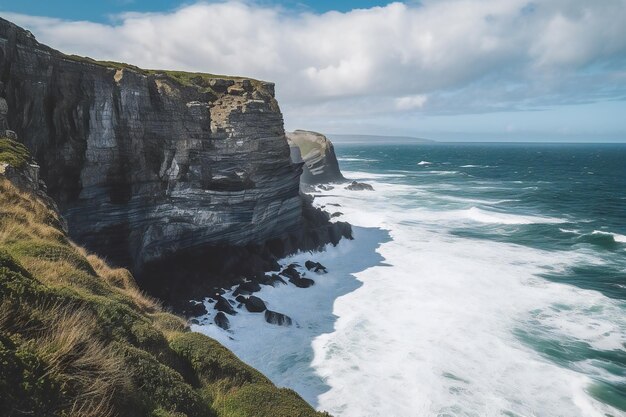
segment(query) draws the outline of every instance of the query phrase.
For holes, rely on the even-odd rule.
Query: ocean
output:
[[[262,315],[242,311],[231,319],[232,330],[225,331],[212,324],[213,306],[207,302],[210,313],[192,328],[215,338],[281,386],[294,389],[316,408],[340,417],[563,417],[626,416],[626,144],[424,144],[408,145],[335,143],[340,165],[345,177],[373,185],[375,191],[348,191],[342,185],[315,193],[315,203],[353,226],[354,238],[319,253],[301,253],[284,260],[284,264],[314,260],[328,266],[328,274],[307,273],[317,284],[305,290],[294,286],[264,287],[258,295],[271,309],[289,315],[295,322],[290,328],[266,324]]]

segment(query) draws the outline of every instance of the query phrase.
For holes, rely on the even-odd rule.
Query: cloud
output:
[[[274,81],[287,120],[301,120],[314,112],[318,117],[359,119],[371,115],[385,118],[401,113],[440,114],[459,114],[543,108],[547,106],[626,98],[626,0],[545,0],[533,2],[526,0],[425,0],[420,3],[392,3],[384,7],[318,14],[307,12],[294,12],[271,6],[240,2],[201,2],[163,13],[130,13],[117,16],[110,24],[64,20],[4,13],[5,17],[31,30],[39,40],[65,52],[133,63],[146,68],[161,68],[243,75]]]
[[[413,96],[408,96],[397,98],[395,101],[397,109],[402,110],[408,110],[421,109],[427,101],[427,96],[423,95],[411,95]]]

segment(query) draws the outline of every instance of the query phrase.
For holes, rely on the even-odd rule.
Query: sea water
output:
[[[302,253],[283,260],[284,264],[312,259],[328,267],[328,274],[307,273],[317,284],[305,290],[294,286],[264,287],[258,295],[274,310],[291,316],[295,324],[289,328],[266,324],[262,315],[241,311],[231,319],[231,330],[225,331],[212,324],[213,306],[207,302],[210,313],[193,329],[214,337],[271,378],[277,385],[294,389],[316,408],[343,417],[463,416],[558,417],[626,416],[626,145],[474,144],[367,145],[338,143],[336,148],[345,177],[371,184],[375,191],[348,191],[343,184],[315,194],[315,204],[353,225],[354,238],[320,253]]]

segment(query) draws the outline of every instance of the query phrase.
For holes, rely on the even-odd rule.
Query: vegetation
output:
[[[66,58],[73,61],[95,65],[107,68],[118,69],[127,69],[145,75],[162,75],[167,77],[184,86],[197,88],[204,92],[214,92],[208,84],[213,79],[220,79],[238,81],[245,80],[249,80],[254,84],[258,84],[260,81],[249,78],[234,76],[221,75],[206,73],[165,70],[152,70],[140,68],[134,65],[112,61],[99,61],[88,57],[84,57],[76,55],[66,55]]]
[[[0,163],[5,163],[13,166],[17,168],[20,168],[30,161],[30,156],[28,151],[25,146],[20,143],[10,139],[6,138],[0,138]]]
[[[137,287],[131,274],[127,270],[111,268],[103,260],[72,243],[62,229],[60,216],[41,199],[27,191],[18,189],[0,174],[0,415],[9,417],[18,416],[105,417],[109,416],[170,417],[218,416],[222,417],[265,416],[279,417],[320,416],[293,391],[275,387],[266,377],[239,360],[227,349],[212,339],[189,331],[184,320],[163,310],[158,301],[144,295]],[[1,143],[0,160],[19,166],[29,159],[23,148],[3,139]]]

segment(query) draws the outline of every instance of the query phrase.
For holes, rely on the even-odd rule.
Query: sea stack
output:
[[[303,171],[301,177],[301,184],[314,185],[332,182],[341,182],[346,180],[340,171],[332,142],[325,136],[316,132],[301,130],[286,133],[291,152],[291,158],[294,163],[303,163]]]

